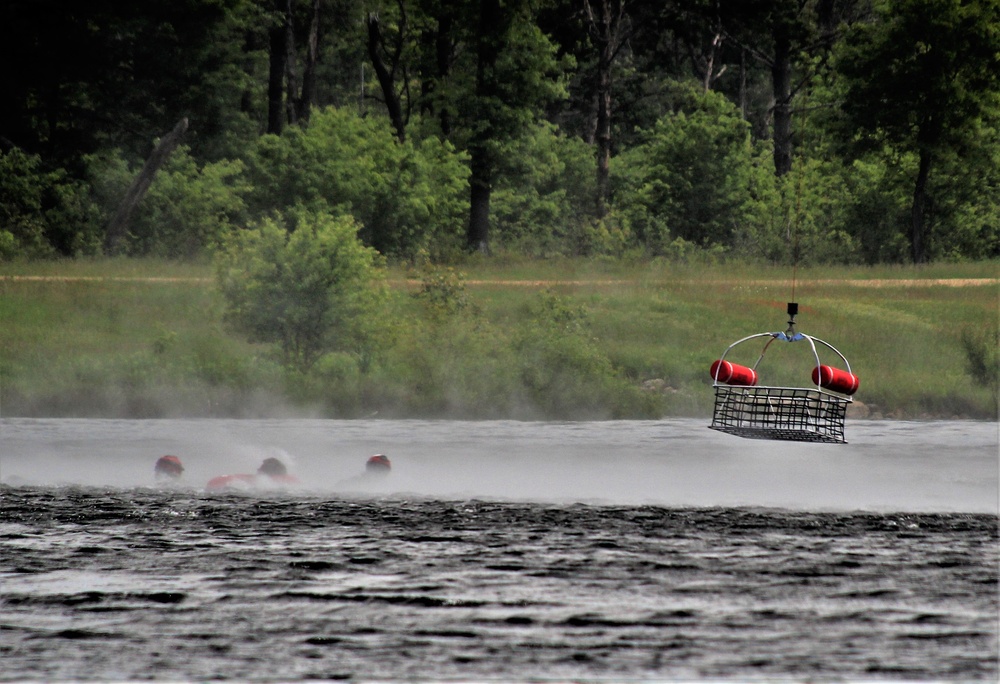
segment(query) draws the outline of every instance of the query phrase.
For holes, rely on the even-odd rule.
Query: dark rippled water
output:
[[[997,486],[991,433],[969,425],[933,425],[905,450],[897,426],[871,425],[850,447],[801,451],[752,444],[687,424],[648,424],[630,432],[620,425],[492,426],[478,452],[466,424],[451,426],[463,453],[483,461],[463,465],[425,447],[444,443],[448,425],[369,425],[367,440],[391,444],[403,486],[351,494],[316,481],[320,450],[336,440],[325,423],[247,425],[248,463],[280,445],[296,457],[306,482],[298,491],[204,492],[198,479],[234,462],[199,463],[193,448],[220,425],[16,422],[0,438],[0,680],[477,680],[504,681],[577,680],[998,680],[998,518],[987,494]],[[188,485],[170,489],[150,487],[151,457],[167,448],[187,448]],[[771,488],[747,476],[749,504],[730,505],[735,487],[713,482],[708,474],[752,471],[787,474]],[[819,471],[829,482],[821,507],[788,506],[785,490]],[[473,491],[471,497],[443,493],[441,481],[415,492],[423,478],[448,472],[445,463],[476,471],[489,482],[461,477],[446,487]],[[575,464],[578,472],[567,478],[587,502],[574,502],[569,483],[548,497],[536,493]],[[877,482],[852,490],[840,469],[865,469]],[[529,450],[505,469],[483,465],[503,459],[497,444]],[[47,482],[82,474],[107,477],[109,484]],[[958,442],[966,456],[941,451],[940,444]],[[910,487],[909,511],[892,506]],[[622,464],[618,470],[598,467],[608,459]],[[603,480],[607,497],[593,502]]]
[[[816,513],[747,508],[670,509],[662,507],[378,499],[335,500],[293,496],[207,495],[173,491],[3,487],[0,650],[3,680],[266,679],[619,679],[872,678],[997,680],[997,518],[986,514]]]

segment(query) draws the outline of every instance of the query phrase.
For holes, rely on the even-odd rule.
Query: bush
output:
[[[961,343],[966,359],[966,369],[975,384],[987,388],[992,395],[995,411],[1000,404],[1000,332],[995,326],[992,330],[978,331],[966,328],[961,335]]]
[[[336,351],[351,352],[368,359],[380,340],[379,327],[384,319],[380,310],[386,296],[384,269],[377,254],[357,240],[357,223],[350,217],[338,217],[300,209],[259,222],[255,228],[235,233],[225,241],[216,259],[218,282],[226,303],[225,320],[252,342],[277,343],[286,366],[305,372],[325,353]]]
[[[412,259],[423,250],[433,257],[455,250],[463,241],[468,198],[468,171],[463,157],[447,143],[433,138],[412,142],[399,143],[384,122],[376,118],[363,118],[348,110],[329,108],[313,113],[307,127],[290,127],[280,136],[264,135],[246,161],[253,187],[252,208],[261,213],[302,205],[316,211],[353,215],[359,222],[359,234],[364,242],[384,255]]]
[[[735,227],[744,223],[748,207],[753,160],[749,126],[740,116],[739,111],[721,95],[713,92],[701,93],[689,90],[680,92],[678,109],[657,121],[652,130],[644,132],[643,142],[613,160],[613,181],[616,187],[615,206],[627,226],[653,254],[660,255],[676,237],[703,246],[731,243]]]
[[[543,256],[601,253],[601,243],[597,239],[587,242],[592,250],[580,250],[583,243],[580,234],[591,229],[596,186],[593,148],[582,140],[561,135],[553,124],[541,123],[531,129],[515,145],[491,195],[491,207],[497,246],[533,256]]]
[[[244,174],[243,162],[223,160],[199,167],[185,146],[181,146],[172,154],[167,163],[157,174],[133,217],[127,241],[127,253],[136,256],[155,256],[173,258],[193,258],[215,248],[234,227],[245,218],[244,198],[249,190]],[[112,215],[138,171],[130,168],[117,150],[106,155],[88,157],[91,181],[107,216]]]
[[[737,243],[745,254],[757,256],[777,264],[854,263],[859,259],[857,242],[848,231],[849,223],[845,210],[850,201],[845,181],[832,165],[800,158],[791,172],[778,179],[769,171],[755,175],[753,207],[739,233]]]
[[[95,253],[100,245],[100,223],[97,209],[90,199],[85,184],[71,180],[63,170],[45,171],[40,156],[27,154],[16,148],[6,152],[0,151],[0,259],[49,257],[56,254],[71,255]]]

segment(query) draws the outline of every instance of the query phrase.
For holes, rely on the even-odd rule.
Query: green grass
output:
[[[963,331],[987,332],[1000,326],[999,262],[865,268],[779,268],[756,265],[684,264],[656,261],[473,259],[454,268],[464,276],[468,309],[444,322],[427,318],[422,304],[410,296],[420,275],[401,268],[391,271],[397,336],[373,366],[361,371],[357,361],[341,354],[329,357],[307,378],[291,376],[280,367],[270,349],[231,336],[221,324],[223,307],[207,264],[121,259],[0,264],[0,412],[4,415],[260,415],[289,412],[328,415],[585,418],[709,414],[712,398],[708,367],[733,341],[756,332],[784,330],[793,284],[800,309],[796,328],[837,346],[862,380],[856,400],[877,417],[997,419],[995,391],[972,382],[961,340]],[[759,368],[764,384],[809,384],[812,358],[803,344],[774,343]],[[537,318],[553,302],[580,317],[567,327],[546,325]],[[764,342],[752,341],[732,351],[733,360],[753,364]],[[939,279],[993,279],[992,283],[953,287],[930,282]]]

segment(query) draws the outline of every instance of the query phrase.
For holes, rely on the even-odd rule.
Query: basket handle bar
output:
[[[805,339],[809,344],[818,369],[821,365],[815,342],[820,343],[832,351],[844,362],[847,372],[852,372],[849,362],[839,350],[829,343],[821,339],[802,333],[796,333],[791,336],[781,332],[765,332],[747,336],[729,345],[720,357],[720,361],[724,361],[728,353],[735,347],[750,340],[762,337],[771,337],[764,346],[758,358],[751,368],[755,371],[763,358],[769,346],[776,340],[792,342]],[[721,367],[720,363],[713,378],[715,386],[719,384],[718,377]],[[818,382],[817,388],[822,389]]]

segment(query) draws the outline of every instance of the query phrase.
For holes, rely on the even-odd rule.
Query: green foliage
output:
[[[252,342],[277,343],[286,366],[303,371],[308,371],[323,353],[338,351],[351,352],[363,357],[370,355],[379,342],[381,308],[385,299],[384,274],[377,254],[356,238],[357,225],[353,219],[299,209],[288,213],[286,218],[265,219],[254,228],[233,234],[226,240],[217,257],[217,274],[219,285],[226,302],[225,319]]]
[[[450,98],[442,105],[455,113],[456,126],[449,136],[458,146],[479,151],[490,173],[502,172],[504,165],[510,162],[518,141],[539,119],[545,107],[566,97],[568,74],[574,63],[569,55],[560,55],[558,45],[535,24],[532,5],[524,2],[496,3],[496,24],[484,28],[475,13],[471,14],[469,49],[458,54],[463,61],[452,70],[445,91]],[[468,79],[462,72],[477,75],[478,82]],[[486,55],[486,62],[478,63],[477,52]]]
[[[866,264],[899,263],[907,259],[909,247],[909,229],[911,193],[909,172],[915,160],[910,156],[903,159],[889,159],[876,154],[853,161],[845,171],[845,181],[848,186],[847,206],[843,208],[846,214],[845,220],[859,246],[861,262]]]
[[[662,254],[675,237],[704,246],[730,243],[735,227],[745,223],[753,159],[748,126],[741,118],[737,109],[720,95],[710,92],[701,94],[689,89],[678,105],[678,111],[665,115],[644,137],[643,142],[613,160],[612,173],[617,177],[616,208],[625,218],[639,241],[655,254]]]
[[[1000,407],[1000,328],[994,325],[984,330],[980,329],[967,328],[962,331],[960,340],[966,359],[966,370],[974,383],[989,390],[994,400],[994,408]]]
[[[249,177],[254,188],[251,203],[252,210],[264,213],[300,205],[319,211],[350,213],[360,222],[359,233],[364,242],[387,256],[412,258],[423,250],[439,256],[461,240],[469,174],[461,156],[448,144],[433,138],[415,142],[398,143],[385,121],[377,117],[363,118],[347,109],[328,108],[313,114],[307,127],[289,127],[281,136],[263,135],[248,158]]]
[[[881,0],[875,3],[877,21],[856,24],[841,46],[837,67],[845,79],[844,113],[862,135],[858,141],[878,144],[883,141],[910,149],[929,146],[936,151],[944,147],[975,147],[971,126],[984,116],[996,117],[1000,106],[997,89],[1000,78],[1000,33],[995,29],[1000,18],[1000,5],[993,0],[961,3],[950,0]]]
[[[771,174],[758,174],[751,217],[745,224],[745,232],[741,239],[745,245],[745,253],[762,257],[774,263],[784,264],[835,263],[848,264],[856,261],[857,248],[855,239],[849,231],[851,227],[844,212],[850,200],[846,184],[832,165],[803,159],[787,174],[779,178]]]
[[[973,123],[975,146],[960,153],[953,151],[940,154],[939,172],[931,178],[929,192],[935,200],[929,213],[931,224],[928,239],[929,258],[936,260],[990,259],[1000,257],[1000,117],[992,125],[985,121]]]
[[[583,141],[561,135],[553,124],[543,122],[529,128],[524,136],[513,143],[502,173],[491,196],[491,209],[495,226],[495,241],[498,246],[534,256],[549,256],[576,252],[580,241],[577,236],[589,226],[596,188],[592,148]]]
[[[852,141],[855,154],[888,148],[900,156],[911,154],[920,160],[913,173],[912,259],[919,262],[952,250],[958,237],[968,233],[969,226],[955,223],[964,212],[956,203],[961,193],[941,192],[958,178],[984,189],[995,181],[990,162],[973,164],[955,175],[957,158],[983,156],[982,149],[997,146],[996,126],[1000,125],[1000,23],[1000,4],[993,0],[960,3],[949,0],[883,0],[875,4],[875,21],[858,24],[841,44],[837,62],[842,92],[842,136]],[[988,250],[995,249],[995,232],[987,229]],[[951,162],[952,177],[938,183],[935,178],[947,172]],[[972,228],[975,236],[981,225]]]
[[[130,244],[133,253],[174,258],[192,258],[214,248],[244,218],[245,210],[243,196],[248,193],[249,187],[243,177],[243,163],[238,161],[223,160],[205,164],[200,168],[184,147],[175,151],[166,166],[157,175],[137,214]]]
[[[500,418],[518,415],[518,393],[512,369],[516,361],[511,352],[505,331],[485,321],[466,316],[453,316],[428,322],[418,319],[407,320],[397,342],[387,354],[384,362],[373,370],[368,387],[368,397],[384,413],[427,417],[444,415],[459,418]]]
[[[798,261],[885,263],[911,258],[953,260],[996,258],[1000,249],[1000,6],[996,0],[877,0],[871,3],[625,3],[621,20],[629,33],[612,62],[612,191],[608,214],[596,215],[594,92],[598,89],[597,49],[584,12],[573,2],[372,0],[365,11],[378,14],[384,60],[406,124],[406,142],[400,144],[379,100],[383,94],[367,53],[367,30],[351,0],[327,0],[317,5],[322,26],[316,45],[305,39],[314,7],[300,0],[286,7],[256,0],[126,3],[13,0],[0,6],[9,71],[0,120],[0,258],[92,254],[99,250],[107,222],[150,151],[150,142],[187,116],[191,128],[134,215],[126,246],[131,254],[187,258],[207,252],[234,226],[298,206],[356,217],[362,241],[392,259],[455,263],[467,246],[533,256],[599,255],[620,258],[643,252],[680,262],[735,251],[778,262]],[[790,41],[792,138],[792,178],[774,179],[770,139],[775,87],[770,64],[779,37]],[[295,41],[270,60],[270,31],[287,20]],[[284,134],[264,137],[271,104],[281,104]],[[271,102],[269,75],[281,81],[281,102]],[[729,37],[709,46],[707,25]],[[305,92],[306,72],[315,74],[315,92]]]
[[[47,257],[60,253],[67,255],[88,254],[96,250],[99,240],[95,230],[97,215],[96,209],[88,197],[86,187],[81,183],[72,181],[63,170],[45,171],[40,156],[27,154],[16,148],[6,152],[0,151],[0,260]]]
[[[519,385],[523,387],[528,404],[548,418],[617,418],[626,415],[645,415],[653,409],[649,398],[621,377],[606,354],[590,335],[586,310],[551,292],[543,292],[525,306],[528,324],[520,327],[513,340],[517,363]]]
[[[452,268],[427,268],[422,275],[420,289],[413,295],[425,305],[429,317],[433,320],[439,320],[453,316],[467,309],[470,305],[463,274],[457,272]]]
[[[243,197],[250,191],[243,173],[243,162],[224,160],[198,165],[187,147],[183,146],[176,149],[162,169],[158,172],[133,217],[127,241],[127,251],[130,255],[190,259],[211,251],[245,216],[246,209]],[[90,181],[106,218],[113,214],[139,169],[130,168],[119,150],[87,157]]]

